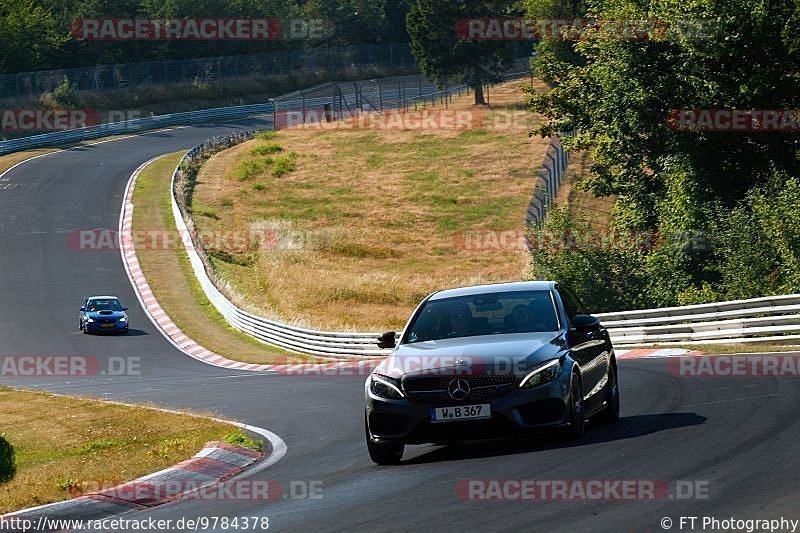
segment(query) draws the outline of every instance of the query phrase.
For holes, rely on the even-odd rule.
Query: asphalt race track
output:
[[[256,120],[178,129],[65,151],[21,165],[5,176],[13,186],[0,191],[0,355],[87,355],[140,357],[142,376],[57,379],[0,377],[1,384],[131,402],[152,402],[165,407],[210,411],[278,433],[288,446],[288,452],[279,462],[255,476],[289,486],[292,481],[322,481],[322,499],[283,499],[276,501],[185,501],[129,514],[126,518],[171,518],[213,516],[269,516],[270,529],[298,531],[507,530],[662,531],[661,518],[670,517],[677,523],[680,516],[714,516],[720,518],[798,518],[798,484],[800,480],[800,381],[796,378],[695,378],[670,375],[663,359],[620,361],[622,420],[610,427],[588,427],[585,439],[574,444],[550,437],[407,448],[403,466],[378,468],[369,461],[364,442],[362,400],[364,377],[291,377],[224,370],[206,365],[179,353],[156,331],[139,308],[117,251],[78,251],[67,246],[67,234],[73,230],[117,227],[124,188],[133,169],[154,156],[188,148],[211,136],[266,124]],[[666,497],[657,501],[465,501],[456,496],[456,483],[466,479],[609,480],[662,480],[672,487],[679,481],[708,483],[709,498],[686,500]],[[101,293],[117,294],[130,307],[132,334],[126,337],[83,336],[77,329],[77,309],[82,296]]]

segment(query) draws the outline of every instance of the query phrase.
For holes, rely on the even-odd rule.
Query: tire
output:
[[[83,333],[83,334],[88,335],[90,333],[87,325],[84,325],[82,329]]]
[[[573,373],[571,377],[569,408],[570,416],[568,425],[565,432],[568,439],[578,439],[582,437],[585,431],[585,421],[583,399],[581,379],[577,374]]]
[[[400,442],[377,442],[372,439],[365,419],[365,429],[367,446],[370,457],[373,462],[379,465],[396,465],[401,462],[404,449],[404,443]]]
[[[606,389],[606,400],[607,406],[601,411],[593,417],[593,420],[605,424],[614,423],[619,419],[620,405],[620,398],[618,382],[618,375],[616,365],[613,363],[609,370],[608,383]]]

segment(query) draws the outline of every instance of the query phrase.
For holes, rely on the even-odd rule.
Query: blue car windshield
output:
[[[409,329],[406,343],[413,343],[451,338],[514,333],[541,332],[557,331],[559,327],[555,306],[549,290],[538,290],[483,294],[434,300],[429,301],[420,312]]]
[[[108,311],[122,311],[122,307],[119,301],[115,299],[105,299],[103,300],[93,300],[89,301],[87,307],[87,311],[91,312]]]

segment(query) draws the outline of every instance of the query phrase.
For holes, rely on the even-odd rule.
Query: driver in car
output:
[[[518,305],[513,308],[511,315],[511,332],[515,332],[518,333],[535,331],[535,325],[534,318],[528,306],[526,305]]]
[[[449,315],[449,326],[448,337],[460,337],[467,336],[471,334],[472,319],[473,317],[468,305],[462,302],[454,303]]]

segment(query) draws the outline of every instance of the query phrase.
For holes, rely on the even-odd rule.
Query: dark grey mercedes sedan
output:
[[[512,434],[528,430],[559,428],[572,437],[582,436],[586,418],[611,423],[619,418],[619,393],[615,356],[609,336],[596,317],[589,315],[572,292],[556,282],[537,281],[484,285],[436,292],[421,301],[397,341],[395,332],[384,333],[377,341],[380,347],[395,347],[392,355],[381,363],[368,378],[365,388],[366,406],[365,412],[366,442],[371,459],[378,464],[395,464],[401,461],[405,444],[442,443]]]

